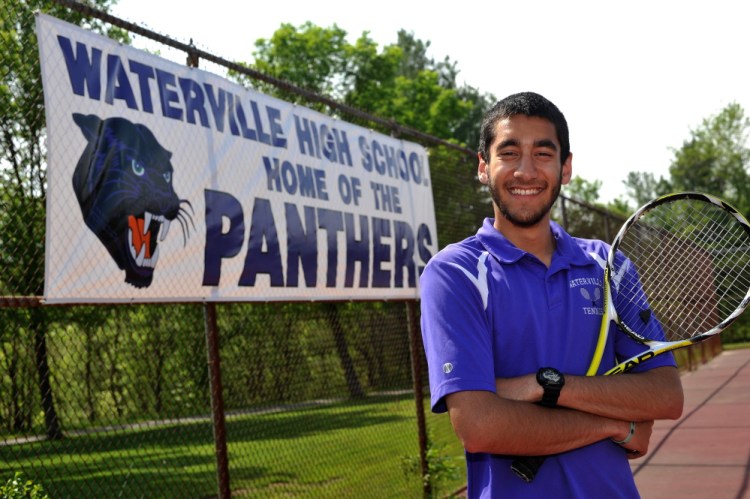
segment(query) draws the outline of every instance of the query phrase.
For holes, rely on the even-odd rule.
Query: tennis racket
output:
[[[615,323],[621,330],[648,348],[640,354],[621,362],[603,374],[608,375],[623,373],[660,354],[701,342],[724,331],[743,313],[750,301],[750,224],[735,208],[714,196],[693,192],[683,192],[663,196],[644,205],[626,220],[613,241],[604,269],[603,315],[599,335],[587,376],[596,375],[601,363],[611,322]],[[545,457],[523,457],[514,460],[510,468],[526,482],[532,482]]]

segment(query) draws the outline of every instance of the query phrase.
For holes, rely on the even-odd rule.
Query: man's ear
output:
[[[478,166],[477,173],[479,181],[483,184],[488,184],[489,180],[489,169],[486,163],[482,157],[482,153],[477,153],[478,161]]]
[[[572,177],[572,157],[574,156],[570,152],[566,160],[562,165],[561,180],[561,185],[567,185],[570,181]]]

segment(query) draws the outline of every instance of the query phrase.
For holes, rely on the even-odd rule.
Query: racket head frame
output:
[[[636,331],[620,318],[611,300],[611,294],[605,293],[605,300],[609,301],[605,305],[604,312],[609,318],[614,321],[621,330],[636,340],[649,347],[648,350],[620,363],[603,374],[608,375],[629,371],[642,362],[660,354],[704,341],[724,331],[742,315],[750,303],[750,286],[736,309],[720,322],[708,330],[689,338],[676,341],[660,341],[650,340]],[[632,214],[621,227],[611,245],[606,264],[605,273],[605,290],[609,291],[610,280],[615,264],[615,260],[620,244],[628,230],[641,218],[650,211],[663,204],[685,199],[695,200],[710,203],[721,208],[731,215],[744,230],[750,243],[750,222],[734,207],[725,201],[713,195],[698,192],[686,191],[663,195],[643,205]],[[603,338],[601,331],[590,369],[586,375],[594,375],[597,370],[592,370],[594,365],[599,366],[606,341],[606,332]]]

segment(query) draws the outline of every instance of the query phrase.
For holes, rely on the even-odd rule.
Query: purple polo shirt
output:
[[[486,219],[476,235],[444,248],[430,260],[421,277],[422,334],[428,363],[432,411],[446,412],[445,395],[464,390],[483,390],[495,392],[495,377],[513,377],[535,372],[542,366],[554,367],[567,374],[586,375],[596,344],[603,310],[603,271],[609,247],[602,241],[573,238],[552,221],[551,230],[556,240],[556,249],[549,268],[534,256],[517,248],[493,227],[493,219]],[[509,468],[512,458],[480,453],[466,453],[469,498],[519,497],[562,498],[639,497],[624,450],[607,439],[585,447],[549,457],[533,482],[527,484],[514,475]],[[599,374],[616,365],[616,359],[624,360],[645,350],[644,346],[611,326]],[[634,372],[675,364],[671,354],[664,354],[636,367]]]

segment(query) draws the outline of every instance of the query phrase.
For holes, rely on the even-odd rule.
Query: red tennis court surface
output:
[[[649,452],[645,458],[630,461],[642,499],[750,499],[750,348],[738,350],[726,350],[714,359],[694,371],[683,374],[682,380],[685,397],[683,416],[677,421],[657,421],[654,426]]]

